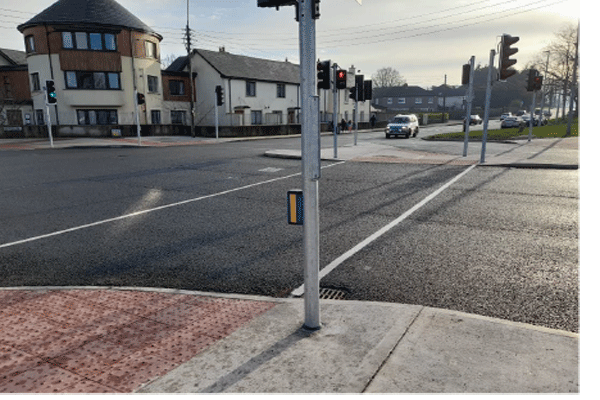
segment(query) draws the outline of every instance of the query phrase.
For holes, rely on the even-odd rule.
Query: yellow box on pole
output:
[[[303,194],[302,190],[295,189],[287,192],[288,223],[294,225],[303,225],[304,215],[304,207]]]

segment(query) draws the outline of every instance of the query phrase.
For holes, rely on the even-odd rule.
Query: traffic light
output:
[[[515,59],[509,58],[513,55],[518,52],[518,48],[512,48],[511,46],[515,43],[519,41],[519,37],[515,37],[505,34],[502,37],[500,51],[500,80],[505,80],[509,77],[517,73],[516,69],[509,68],[517,62]]]
[[[142,105],[145,104],[145,95],[141,93],[138,93],[137,96],[137,103],[138,105]]]
[[[331,89],[331,75],[330,60],[326,61],[321,61],[317,63],[317,87],[320,89]]]
[[[352,100],[356,100],[356,87],[351,87],[349,90],[349,98],[354,99]]]
[[[470,76],[470,64],[464,64],[462,68],[462,77],[461,84],[463,85],[467,85],[469,84]]]
[[[364,75],[356,75],[355,77],[356,97],[356,101],[364,101]]]
[[[217,104],[217,106],[220,106],[224,104],[224,98],[223,89],[221,85],[217,85],[215,89]]]
[[[537,75],[534,79],[534,90],[541,90],[543,81],[543,76],[539,75]]]
[[[534,91],[535,89],[535,80],[538,75],[538,71],[534,69],[530,69],[528,75],[527,87],[527,91]]]
[[[57,95],[55,87],[55,84],[53,80],[47,80],[46,82],[46,86],[47,104],[56,104],[57,102]]]
[[[339,89],[345,89],[347,86],[347,71],[345,70],[338,70],[336,74],[336,88]]]
[[[372,81],[370,80],[365,80],[364,83],[364,100],[371,100],[372,98]]]

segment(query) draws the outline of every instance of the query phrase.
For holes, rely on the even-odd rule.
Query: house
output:
[[[143,134],[189,134],[190,125],[198,126],[201,134],[211,133],[206,128],[215,126],[216,114],[220,126],[239,127],[273,127],[273,129],[239,129],[231,134],[284,134],[300,132],[300,66],[287,61],[276,61],[231,54],[222,48],[217,51],[195,49],[191,56],[191,74],[188,56],[180,57],[164,70],[160,68],[160,46],[163,37],[114,0],[60,0],[16,27],[24,36],[25,52],[0,49],[1,104],[10,104],[11,112],[4,105],[0,118],[30,135],[39,135],[41,131],[35,131],[35,124],[44,127],[48,121],[59,136],[109,136],[117,131],[125,135],[136,135],[137,125],[141,126]],[[339,92],[341,109],[339,118],[353,119],[354,102],[350,101],[348,90]],[[321,91],[321,121],[331,121],[332,104],[330,91]],[[56,104],[46,105],[46,81],[53,81],[57,96]],[[359,103],[359,121],[369,121],[369,102]],[[222,88],[225,102],[215,109],[215,89],[218,85]],[[349,70],[349,79],[355,73]]]
[[[465,109],[466,105],[466,87],[462,87],[454,88],[446,85],[442,85],[438,87],[432,87],[431,92],[437,94],[438,108],[440,111],[444,109],[444,105],[447,111],[452,110],[461,110]]]
[[[28,76],[25,52],[7,49],[0,49],[0,124],[3,133],[14,132],[22,132],[24,125],[30,125],[35,124],[33,117],[33,105],[29,88]]]
[[[438,94],[432,91],[424,89],[418,86],[411,86],[405,85],[398,87],[393,87],[375,88],[373,91],[373,103],[379,109],[385,110],[388,112],[409,112],[438,111]]]
[[[60,0],[16,28],[24,35],[28,71],[33,104],[38,122],[44,116],[45,100],[44,88],[46,80],[54,80],[58,99],[56,106],[51,106],[50,116],[52,125],[59,125],[59,133],[74,135],[105,135],[108,127],[136,125],[136,114],[141,124],[149,124],[153,121],[171,123],[174,115],[185,121],[181,113],[169,114],[163,119],[163,83],[160,60],[160,43],[162,36],[153,30],[114,0]],[[137,93],[143,96],[143,104],[139,104]],[[188,107],[182,106],[180,111],[186,113]]]

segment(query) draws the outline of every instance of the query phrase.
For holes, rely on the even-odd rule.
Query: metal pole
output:
[[[218,103],[217,94],[215,90],[214,98],[215,116],[215,138],[218,139],[219,137],[219,128],[218,109]]]
[[[355,82],[355,84],[356,92],[355,90],[356,95],[354,111],[353,119],[351,125],[353,129],[356,122],[356,120],[358,113],[358,89]],[[357,129],[355,129],[354,130],[354,144],[356,147],[357,143]],[[356,123],[356,128],[357,128],[357,124]]]
[[[333,114],[332,118],[333,128],[333,136],[334,150],[333,154],[334,158],[338,159],[338,149],[337,126],[337,118],[338,96],[338,92],[336,82],[337,84],[337,77],[338,65],[334,63],[333,68],[333,78],[334,76],[333,83]]]
[[[51,122],[50,118],[51,118],[48,104],[46,104],[47,123],[48,133],[51,147],[53,148],[54,147],[53,143],[53,140],[51,128]]]
[[[495,51],[493,48],[490,52],[489,64],[487,82],[486,95],[484,116],[483,129],[483,133],[481,153],[480,162],[481,164],[485,163],[485,158],[487,138],[489,118],[489,113],[491,97],[492,85],[492,76],[494,63]]]
[[[316,93],[316,24],[312,14],[312,5],[311,0],[298,0],[299,32],[301,71],[301,79],[302,123],[301,128],[302,168],[304,203],[304,228],[303,233],[304,255],[304,278],[305,292],[304,296],[305,314],[304,328],[315,330],[320,328],[319,285],[319,220],[318,197],[318,180],[320,176],[320,142],[318,116],[319,112],[319,99]]]
[[[139,107],[137,98],[138,96],[138,92],[135,88],[134,93],[135,117],[137,130],[138,147],[139,146],[141,146],[141,131],[139,113]],[[135,76],[134,79],[135,81]]]
[[[536,95],[537,91],[533,91],[533,95],[531,107],[530,116],[530,122],[528,138],[528,142],[530,142],[532,139],[532,134],[534,119],[534,111],[536,99]]]
[[[475,60],[475,56],[470,57],[470,66],[469,85],[467,97],[467,112],[465,120],[465,133],[463,153],[463,157],[467,157],[468,142],[469,138],[470,122],[470,117],[472,108],[473,92],[474,67]]]

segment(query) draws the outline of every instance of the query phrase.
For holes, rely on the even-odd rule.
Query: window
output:
[[[106,81],[106,74],[103,72],[95,72],[93,73],[94,81],[94,89],[105,89],[107,88]]]
[[[251,111],[251,121],[252,125],[257,125],[262,124],[262,111],[258,110],[259,111]]]
[[[398,104],[406,104],[406,99],[404,98],[398,98]]]
[[[7,125],[10,126],[22,126],[23,124],[23,120],[22,111],[20,110],[6,110],[7,121]]]
[[[277,84],[277,97],[280,98],[284,98],[286,97],[285,84]]]
[[[36,124],[39,125],[43,125],[45,124],[44,117],[44,110],[40,109],[36,109],[35,112],[36,120]]]
[[[101,90],[105,90],[109,89],[116,90],[120,89],[120,82],[119,73],[111,72],[99,72],[77,71],[65,71],[66,88],[71,89]]]
[[[256,82],[251,81],[247,81],[246,84],[246,96],[251,97],[255,97],[256,95]]]
[[[30,36],[25,37],[25,41],[26,53],[31,53],[35,52],[35,43],[34,36],[32,35],[28,35]]]
[[[73,49],[74,47],[73,39],[72,34],[71,32],[62,32],[62,36],[63,48],[66,49]]]
[[[109,72],[107,74],[109,82],[109,89],[120,89],[120,77],[119,73],[115,73]]]
[[[62,43],[64,49],[92,50],[97,51],[116,51],[116,39],[115,34],[109,33],[102,33],[94,32],[96,33],[80,32],[62,32]]]
[[[146,41],[145,43],[146,49],[146,57],[149,58],[153,58],[157,59],[158,58],[157,53],[157,47],[156,43],[150,41]]]
[[[102,50],[103,48],[102,38],[102,34],[98,33],[91,33],[89,34],[90,44],[90,49],[93,50]]]
[[[151,110],[151,123],[156,125],[161,124],[161,111],[159,110]]]
[[[105,44],[105,49],[111,51],[115,51],[116,49],[116,43],[115,36],[116,35],[107,33],[108,34],[104,34]]]
[[[387,101],[387,102],[390,106],[393,102],[393,98],[388,98]]]
[[[415,99],[415,104],[422,104],[422,98],[418,97],[416,98]]]
[[[170,80],[169,83],[169,90],[170,94],[174,96],[181,95],[185,95],[184,84],[184,82],[179,80]]]
[[[87,34],[86,32],[77,32],[75,33],[76,41],[76,48],[79,49],[88,49],[88,45]]]
[[[429,97],[428,100],[428,104],[433,104],[433,97]]]
[[[158,91],[158,77],[154,76],[148,75],[148,92],[153,93],[157,93]]]
[[[171,111],[171,123],[174,124],[185,124],[186,116],[186,111]]]
[[[109,109],[107,110],[77,110],[77,117],[79,125],[114,125],[118,124],[117,110]]]
[[[33,91],[39,91],[41,88],[40,89],[39,73],[32,73],[31,75],[31,79],[32,83]]]

